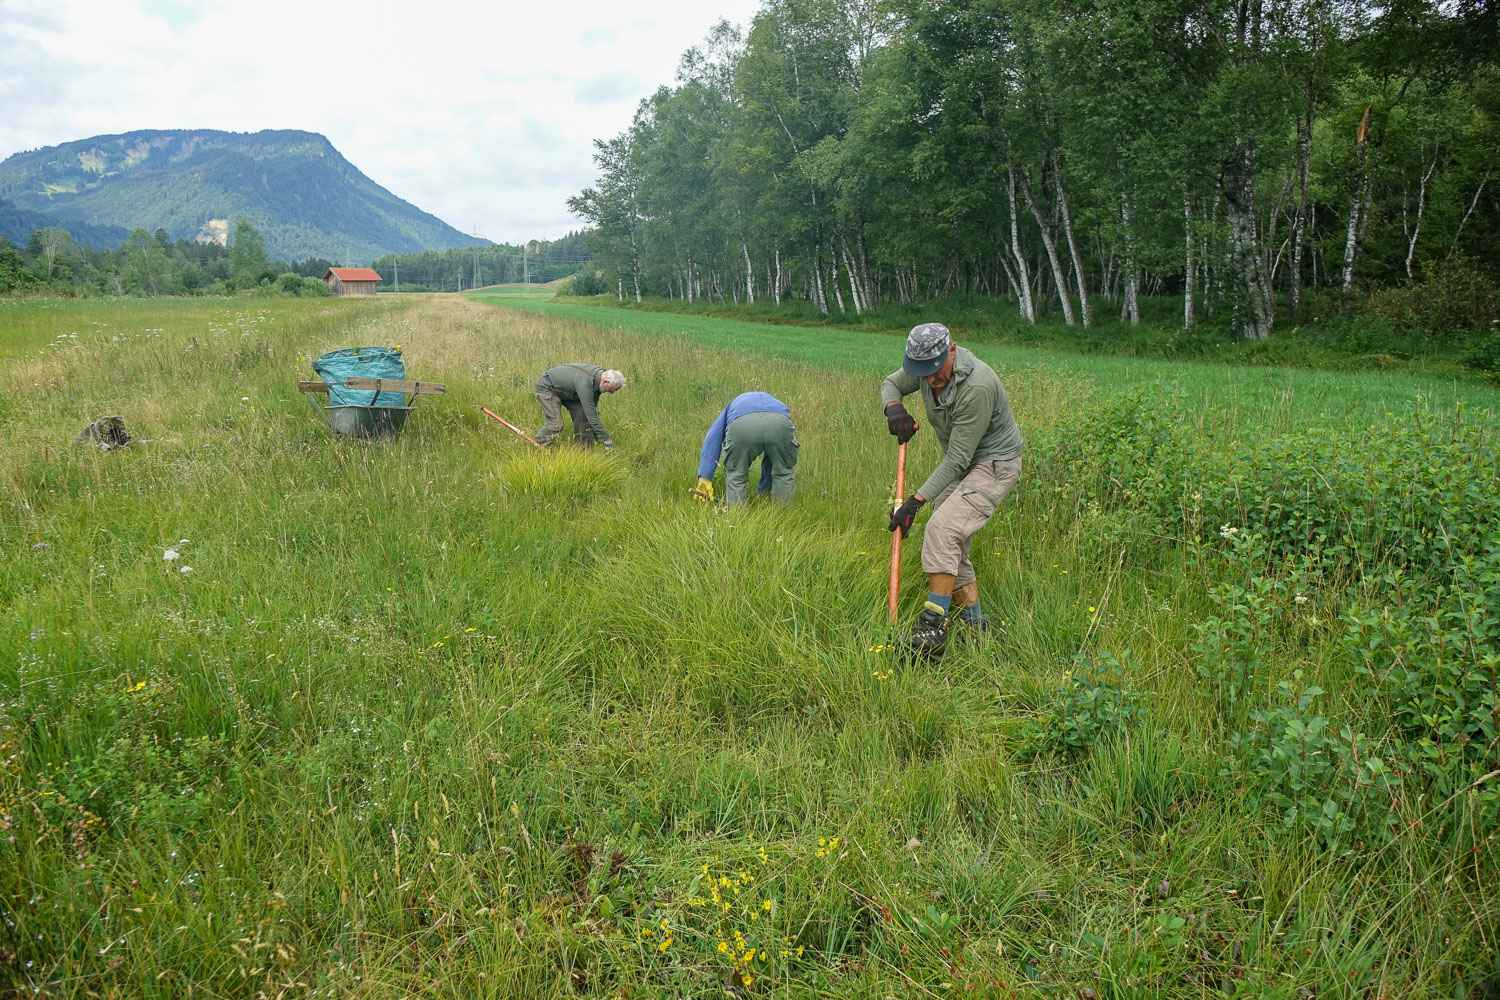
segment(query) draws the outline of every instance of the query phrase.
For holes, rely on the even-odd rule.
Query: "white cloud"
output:
[[[323,133],[358,168],[394,193],[456,226],[501,241],[557,236],[577,226],[564,201],[594,178],[591,142],[625,129],[639,99],[672,80],[679,56],[722,17],[747,25],[757,0],[721,0],[713,5],[671,0],[625,10],[603,0],[548,5],[362,0],[358,3],[308,4],[284,0],[190,4],[177,0],[3,0],[0,11],[0,155],[95,135],[147,128],[304,129]]]

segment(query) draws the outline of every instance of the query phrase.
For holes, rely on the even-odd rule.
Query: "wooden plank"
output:
[[[330,388],[322,381],[297,381],[297,390],[304,393],[316,393],[327,394]]]
[[[398,379],[382,379],[354,376],[346,379],[344,385],[351,389],[409,393],[416,395],[446,393],[446,388],[444,384]]]

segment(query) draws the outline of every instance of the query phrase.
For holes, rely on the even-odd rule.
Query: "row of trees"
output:
[[[77,243],[64,228],[45,228],[34,231],[24,247],[13,247],[0,238],[0,294],[22,292],[76,295],[165,295],[218,294],[267,287],[289,294],[326,293],[321,280],[327,261],[311,261],[291,264],[269,260],[261,235],[248,221],[238,221],[229,246],[185,240],[172,241],[165,230],[135,229],[118,249],[97,250]],[[309,284],[303,276],[320,279]]]
[[[454,291],[494,284],[517,283],[545,283],[573,274],[592,261],[585,233],[573,232],[557,240],[534,240],[521,244],[503,244],[410,254],[388,255],[377,259],[372,265],[382,276],[381,291],[401,291]]]
[[[745,302],[801,296],[822,310],[861,313],[888,301],[910,302],[958,292],[1006,297],[1029,323],[1048,310],[1069,325],[1094,323],[1105,307],[1136,323],[1144,294],[1178,294],[1185,326],[1217,314],[1242,338],[1266,338],[1280,315],[1303,321],[1309,288],[1352,302],[1370,289],[1412,282],[1434,263],[1473,258],[1494,277],[1500,228],[1500,80],[1495,6],[1487,0],[1098,0],[1066,5],[1040,0],[765,0],[746,33],[723,22],[682,59],[676,81],[642,102],[628,130],[596,144],[597,182],[569,201],[596,229],[589,242],[616,295]]]

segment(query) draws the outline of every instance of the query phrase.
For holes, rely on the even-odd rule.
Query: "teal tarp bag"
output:
[[[386,407],[402,408],[406,407],[405,393],[389,391],[357,390],[348,388],[344,382],[350,377],[405,379],[406,373],[402,356],[398,350],[384,347],[363,347],[337,350],[322,355],[313,362],[313,370],[328,387],[329,406]]]

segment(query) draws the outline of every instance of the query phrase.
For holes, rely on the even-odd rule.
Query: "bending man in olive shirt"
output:
[[[624,375],[617,371],[586,363],[570,363],[556,366],[544,372],[536,385],[536,394],[545,422],[536,435],[537,443],[548,446],[562,432],[561,408],[566,407],[572,420],[576,443],[590,447],[596,440],[607,449],[613,449],[614,443],[598,416],[597,402],[601,394],[616,392],[625,385]]]
[[[996,372],[966,349],[957,347],[945,325],[927,322],[912,329],[907,340],[903,367],[886,377],[880,390],[890,433],[905,444],[919,427],[900,400],[920,390],[927,419],[945,450],[937,470],[890,515],[889,529],[908,533],[919,509],[931,500],[934,509],[923,538],[922,565],[929,578],[929,592],[910,636],[913,651],[928,655],[940,654],[946,641],[949,610],[956,609],[960,621],[982,630],[988,627],[980,606],[977,578],[969,556],[973,539],[1020,478],[1022,439]]]

